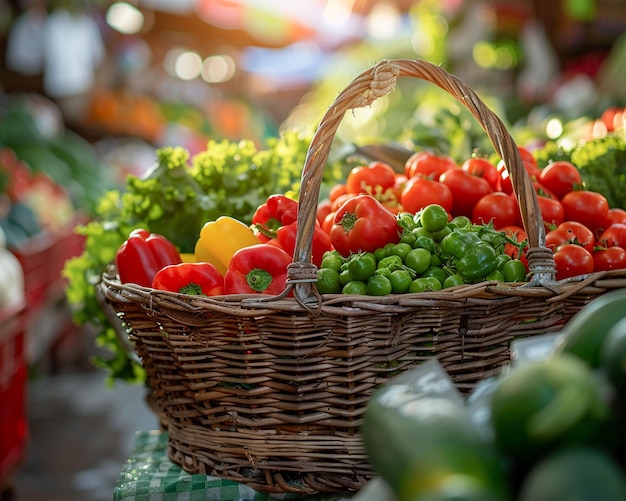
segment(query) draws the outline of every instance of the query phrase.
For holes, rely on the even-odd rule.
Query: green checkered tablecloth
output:
[[[160,431],[137,432],[130,457],[123,466],[113,496],[113,501],[261,501],[284,500],[319,501],[346,501],[351,498],[350,494],[325,495],[303,495],[289,494],[277,495],[258,492],[247,486],[232,481],[204,475],[187,473],[167,457],[167,433]]]

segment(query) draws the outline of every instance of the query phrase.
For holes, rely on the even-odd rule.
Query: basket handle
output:
[[[346,111],[370,105],[377,99],[393,91],[398,76],[410,76],[428,81],[436,85],[454,97],[470,111],[487,134],[497,153],[506,165],[519,206],[522,220],[529,242],[528,260],[531,277],[530,285],[538,285],[553,282],[555,266],[552,253],[545,245],[545,230],[535,191],[531,179],[523,165],[517,145],[502,122],[481,100],[476,93],[459,79],[438,66],[423,60],[399,60],[383,60],[358,75],[338,96],[324,115],[308,149],[301,178],[300,206],[297,224],[297,234],[293,262],[289,272],[289,280],[296,285],[295,290],[296,298],[306,303],[311,301],[315,296],[311,271],[310,261],[318,200],[325,166],[329,156],[334,136]],[[308,273],[308,279],[301,278]],[[308,268],[308,272],[301,271]]]

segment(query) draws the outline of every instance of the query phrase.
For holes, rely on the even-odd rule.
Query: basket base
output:
[[[306,433],[282,435],[270,432],[262,436],[258,430],[248,431],[238,429],[234,431],[208,429],[204,427],[187,424],[182,428],[170,422],[169,427],[168,455],[170,460],[189,473],[198,473],[215,476],[244,484],[260,492],[279,493],[289,492],[307,494],[326,492],[358,491],[375,475],[367,460],[367,455],[360,435],[346,436],[310,435]]]

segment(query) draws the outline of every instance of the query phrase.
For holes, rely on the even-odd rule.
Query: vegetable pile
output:
[[[66,290],[68,301],[73,308],[73,318],[77,325],[93,324],[97,331],[96,343],[112,356],[100,356],[94,362],[108,371],[111,377],[131,381],[141,381],[145,378],[142,368],[127,354],[96,295],[95,287],[105,266],[114,260],[118,249],[134,230],[140,229],[162,235],[175,245],[182,257],[193,254],[201,231],[205,224],[225,215],[249,226],[257,209],[273,193],[290,194],[297,190],[304,160],[312,134],[289,131],[279,137],[270,139],[264,148],[260,148],[251,141],[209,141],[206,149],[190,158],[189,153],[181,147],[165,147],[157,150],[157,163],[144,177],[128,176],[124,189],[111,189],[102,195],[95,208],[96,217],[87,223],[77,226],[76,231],[85,237],[85,250],[81,255],[68,261],[63,271],[68,283]],[[329,164],[326,174],[327,183],[331,184],[341,177],[339,163]],[[216,249],[220,246],[220,240],[211,242]]]
[[[450,287],[489,280],[504,282],[525,282],[527,277],[526,241],[519,208],[504,163],[494,164],[484,158],[473,157],[458,165],[451,159],[422,151],[411,156],[406,162],[403,174],[397,174],[391,166],[378,160],[351,168],[345,184],[337,183],[330,192],[328,204],[319,204],[316,215],[311,259],[318,269],[317,287],[321,294],[345,294],[380,295],[435,291]],[[191,233],[188,228],[191,215],[182,210],[168,236],[158,234],[187,257],[178,256],[158,263],[148,260],[143,264],[132,259],[128,266],[132,273],[125,274],[126,256],[132,240],[127,240],[116,254],[120,280],[154,288],[153,279],[160,266],[180,265],[181,261],[209,263],[224,279],[224,284],[185,284],[172,292],[212,290],[212,294],[256,293],[279,294],[284,288],[286,269],[294,253],[299,202],[285,194],[273,193],[257,206],[249,225],[234,217],[222,215],[214,221],[204,221],[200,230]],[[546,244],[554,253],[557,279],[564,279],[597,271],[626,268],[626,209],[609,208],[608,200],[600,193],[585,189],[579,169],[569,161],[559,160],[541,168],[528,150],[520,147],[523,164],[533,181],[547,233]],[[206,198],[197,182],[185,169],[181,151],[165,153],[154,173],[160,172],[187,197]],[[243,249],[248,256],[239,272],[239,280],[235,281],[231,261]],[[150,274],[149,278],[138,280],[137,267]],[[193,220],[197,229],[200,222],[196,216]]]
[[[526,280],[526,264],[516,256],[521,255],[524,244],[487,224],[474,224],[465,216],[450,218],[450,214],[439,204],[430,204],[416,214],[402,213],[395,217],[369,195],[359,195],[339,212],[338,220],[331,230],[331,240],[335,249],[325,254],[318,272],[317,288],[322,294],[333,293],[380,295],[414,292],[434,291],[463,284],[491,280],[511,282],[522,282]],[[346,219],[355,219],[340,212],[348,210],[353,201],[355,206],[356,225],[347,229]],[[385,223],[382,227],[391,229],[387,236],[380,230],[382,218]]]
[[[477,154],[460,160],[433,151],[419,150],[402,166],[358,158],[359,153],[329,163],[325,170],[314,233],[312,261],[318,268],[318,288],[323,294],[344,292],[374,294],[437,290],[456,284],[486,280],[523,281],[521,262],[526,266],[526,236],[504,163]],[[140,367],[127,357],[93,289],[104,267],[114,259],[118,249],[135,229],[163,236],[177,248],[182,263],[209,262],[224,278],[228,268],[220,251],[231,257],[245,242],[276,247],[293,256],[300,176],[312,135],[287,131],[261,149],[251,142],[210,141],[205,150],[191,158],[183,148],[160,148],[155,166],[143,177],[128,176],[125,189],[107,191],[98,202],[95,219],[76,229],[86,237],[84,254],[68,262],[63,273],[68,280],[67,294],[77,324],[95,323],[100,330],[97,342],[116,355],[111,359],[98,361],[116,377],[133,381],[144,378]],[[519,149],[525,166],[533,180],[551,248],[555,251],[558,280],[594,271],[626,267],[625,202],[607,188],[615,182],[593,184],[596,177],[622,175],[622,160],[626,147],[618,133],[592,139],[568,150],[550,143],[538,150]],[[207,223],[214,223],[225,216],[246,226],[247,239],[215,237]],[[424,209],[432,204],[448,214],[444,229],[429,232]],[[483,241],[473,255],[451,254],[449,242],[476,239]],[[370,269],[373,255],[375,263],[373,276],[351,281],[349,271],[362,261]],[[255,279],[254,293],[269,291],[266,280]],[[178,287],[186,291],[211,290],[213,295],[222,290],[218,287]],[[176,276],[190,276],[191,268],[185,265]],[[597,148],[598,154],[577,154]],[[421,268],[430,256],[430,264],[424,272]],[[447,232],[455,234],[441,245]],[[493,270],[493,253],[498,263]],[[249,293],[245,287],[236,290]]]
[[[527,348],[535,357],[515,361],[499,375],[483,382],[465,399],[450,391],[451,381],[430,369],[418,368],[410,379],[407,373],[379,388],[371,398],[364,418],[363,437],[372,465],[397,496],[398,501],[442,499],[453,499],[504,501],[533,501],[575,499],[582,501],[615,501],[626,499],[625,413],[626,393],[626,319],[623,308],[626,290],[619,289],[600,296],[584,307],[550,341],[535,339],[535,348]]]
[[[388,165],[379,161],[357,166],[350,171],[344,184],[337,184],[330,190],[329,201],[318,207],[318,219],[333,241],[334,248],[347,259],[349,253],[372,252],[384,248],[390,251],[390,244],[405,243],[416,245],[409,233],[424,235],[423,229],[416,233],[410,222],[422,226],[420,212],[430,205],[437,205],[447,212],[449,220],[448,230],[459,226],[459,221],[472,225],[476,231],[495,239],[493,230],[500,233],[496,254],[502,254],[504,244],[508,245],[506,254],[526,262],[524,248],[526,234],[521,222],[520,211],[506,167],[502,161],[494,164],[486,158],[474,156],[459,164],[449,157],[420,150],[406,161],[403,173],[398,174]],[[541,166],[529,149],[519,147],[523,164],[533,182],[546,231],[546,244],[554,253],[557,280],[564,279],[597,271],[626,268],[626,209],[612,205],[602,192],[591,190],[582,169],[568,160],[551,161]],[[366,196],[375,199],[388,211],[371,217],[369,225],[359,220],[353,199]],[[343,232],[356,242],[364,228],[375,226],[374,219],[380,222],[382,230],[371,230],[360,238],[361,246],[346,247],[345,241],[331,238]],[[436,241],[427,244],[437,259],[446,258],[446,245],[441,246],[441,236],[433,231],[425,233]],[[499,275],[487,276],[492,270],[472,277],[465,268],[464,283],[487,278],[501,280]],[[390,221],[390,214],[395,214],[401,229],[397,234],[387,231],[388,226],[380,221]],[[442,283],[459,270],[448,261],[443,263]],[[510,245],[517,245],[519,252],[512,253]]]

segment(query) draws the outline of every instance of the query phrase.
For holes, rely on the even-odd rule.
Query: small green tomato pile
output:
[[[398,224],[402,231],[399,243],[390,243],[372,252],[353,253],[345,257],[335,250],[325,253],[318,272],[317,288],[321,294],[350,294],[380,296],[391,294],[413,293],[440,290],[445,288],[491,280],[503,282],[526,282],[527,271],[526,264],[519,257],[526,242],[519,242],[503,231],[496,231],[491,224],[474,225],[467,217],[459,216],[452,219],[444,208],[437,204],[430,204],[415,214],[402,213],[398,215]]]

